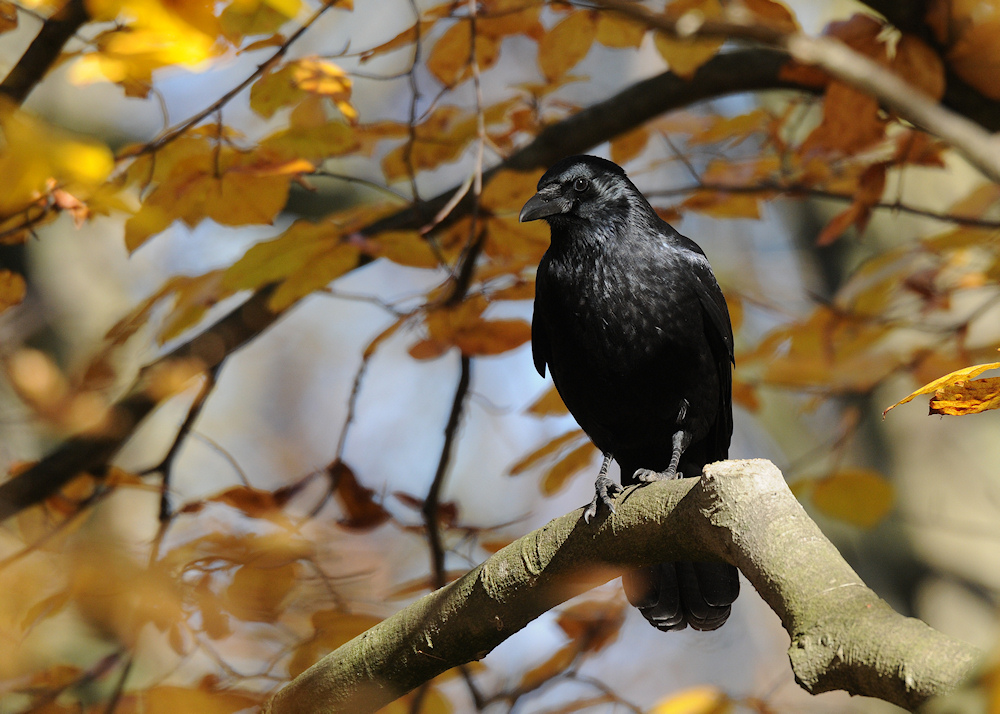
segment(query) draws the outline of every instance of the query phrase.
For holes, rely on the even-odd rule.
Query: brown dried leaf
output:
[[[576,644],[571,642],[565,645],[554,653],[543,663],[529,670],[522,676],[518,687],[526,691],[532,691],[560,674],[571,666],[579,653]]]
[[[373,529],[389,520],[390,514],[373,498],[376,492],[363,486],[349,467],[341,461],[336,461],[328,467],[328,476],[336,486],[336,494],[345,512],[345,516],[337,521],[340,525],[348,529],[365,531]]]

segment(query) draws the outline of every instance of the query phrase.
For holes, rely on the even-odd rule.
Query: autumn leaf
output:
[[[528,199],[535,193],[537,183],[543,171],[538,170],[526,172],[504,169],[494,174],[484,186],[480,199],[481,206],[490,212],[496,214],[507,212],[517,213]]]
[[[500,354],[515,348],[530,340],[530,325],[522,319],[506,319],[488,320],[481,316],[489,303],[482,295],[474,295],[456,306],[443,306],[432,309],[427,314],[425,321],[428,337],[411,347],[410,354],[417,359],[429,359],[439,356],[452,347],[458,347],[466,356],[484,356]]]
[[[0,100],[0,134],[4,138],[0,151],[0,176],[4,177],[4,188],[0,195],[0,216],[12,214],[25,209],[58,187],[80,199],[85,199],[103,183],[114,167],[111,151],[101,143],[83,138],[49,125],[12,105],[6,100]]]
[[[296,648],[289,664],[289,677],[295,677],[322,657],[348,641],[372,628],[380,622],[380,618],[362,614],[355,614],[335,609],[315,611],[310,618],[315,635]]]
[[[453,87],[471,76],[471,52],[472,44],[471,23],[466,20],[460,20],[451,26],[434,45],[426,62],[427,69],[446,87]],[[475,60],[481,72],[493,66],[499,57],[500,41],[497,37],[477,31],[475,39]]]
[[[576,429],[551,440],[527,455],[510,467],[507,474],[514,476],[525,472],[556,452],[571,442],[577,441],[587,438],[582,430]]]
[[[539,42],[538,57],[538,64],[545,78],[550,82],[558,80],[583,59],[588,53],[596,35],[597,27],[597,14],[587,10],[578,10],[569,14],[547,32]]]
[[[522,675],[519,687],[527,691],[531,691],[557,676],[569,668],[575,662],[579,652],[577,645],[571,642],[563,646],[542,663],[530,669]]]
[[[925,385],[883,411],[883,418],[891,410],[910,401],[917,396],[924,394],[934,393],[947,388],[966,383],[985,371],[1000,368],[1000,362],[982,364],[963,368],[945,375]],[[994,380],[981,380],[991,382]]]
[[[716,55],[724,42],[724,38],[679,39],[658,31],[654,33],[654,43],[657,50],[672,72],[685,79],[690,79],[699,67]],[[676,0],[668,4],[666,12],[672,19],[679,19],[690,13],[692,17],[709,18],[720,18],[723,12],[719,0]]]
[[[708,685],[703,685],[680,691],[658,701],[650,710],[649,714],[727,714],[733,710],[733,704],[726,694],[714,686]]]
[[[540,417],[554,415],[563,415],[568,414],[568,410],[562,400],[554,386],[550,386],[537,400],[530,405],[526,411],[534,416]]]
[[[274,622],[282,615],[282,605],[296,584],[300,571],[299,563],[292,562],[275,567],[266,568],[249,565],[243,565],[237,568],[225,593],[223,604],[226,610],[239,620],[266,623]]]
[[[621,600],[606,602],[591,600],[585,600],[565,608],[559,612],[556,623],[570,639],[577,643],[579,652],[598,652],[616,639],[625,620],[625,607]]]
[[[9,308],[22,302],[26,293],[26,283],[23,277],[19,274],[3,268],[0,272],[0,314]]]
[[[376,492],[360,484],[355,474],[346,464],[338,460],[327,467],[327,476],[335,486],[335,493],[346,514],[337,522],[342,526],[349,529],[363,531],[375,528],[389,520],[390,515],[374,497]]]
[[[554,464],[544,473],[540,482],[541,493],[546,496],[552,496],[563,488],[568,482],[570,478],[590,464],[599,452],[597,448],[588,440],[567,453]]]
[[[18,15],[17,6],[7,0],[0,0],[0,33],[4,33],[16,29],[18,25]]]
[[[650,132],[647,126],[642,126],[612,139],[610,143],[610,152],[612,161],[621,165],[626,163],[641,154],[645,149],[650,137]]]
[[[882,521],[892,508],[894,501],[894,488],[879,472],[868,469],[842,469],[819,480],[812,485],[811,494],[813,503],[817,509],[826,515],[865,528],[872,528]]]
[[[725,191],[700,190],[692,193],[681,205],[688,209],[719,218],[739,218],[760,219],[759,197],[751,194]]]
[[[613,48],[638,48],[641,44],[647,30],[646,26],[641,22],[613,12],[601,12],[598,17],[595,38],[600,44]]]

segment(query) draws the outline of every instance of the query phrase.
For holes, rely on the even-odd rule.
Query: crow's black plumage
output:
[[[589,522],[602,503],[613,509],[613,497],[621,488],[605,475],[612,457],[620,464],[623,484],[700,474],[705,464],[727,458],[732,431],[731,376],[734,337],[725,300],[703,251],[661,219],[617,164],[594,156],[574,156],[556,163],[540,179],[537,192],[521,210],[520,221],[545,219],[551,227],[551,243],[538,267],[532,329],[532,350],[536,369],[544,376],[546,365],[566,406],[605,457],[595,488],[595,498],[583,514]],[[722,563],[666,563],[628,573],[622,578],[628,598],[658,629],[715,629],[724,623],[740,588],[736,568]]]

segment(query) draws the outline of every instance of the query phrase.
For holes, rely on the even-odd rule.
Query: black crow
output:
[[[701,247],[663,222],[618,164],[593,156],[572,156],[556,163],[539,180],[537,193],[522,207],[520,221],[547,220],[552,240],[538,267],[532,326],[532,350],[535,367],[544,376],[547,364],[555,385],[570,412],[605,457],[595,484],[596,495],[583,514],[588,523],[603,502],[613,510],[613,496],[622,489],[606,475],[612,457],[620,464],[623,485],[700,474],[707,463],[727,458],[732,431],[732,393],[733,335],[727,304]],[[699,630],[714,630],[726,622],[739,589],[738,570],[725,563],[666,563],[626,573],[622,580],[628,598],[654,626],[662,630],[679,630],[688,624]]]

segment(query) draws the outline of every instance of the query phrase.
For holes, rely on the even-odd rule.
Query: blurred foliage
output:
[[[20,244],[65,212],[80,224],[99,214],[124,216],[126,248],[133,252],[174,224],[271,225],[285,208],[293,185],[310,189],[335,158],[379,167],[384,178],[376,199],[291,225],[222,269],[171,278],[110,330],[105,349],[79,373],[67,374],[45,353],[24,347],[4,353],[4,369],[17,395],[56,436],[116,429],[109,403],[109,353],[148,326],[160,343],[189,336],[215,304],[241,291],[269,289],[268,308],[278,313],[372,260],[386,260],[436,275],[439,284],[414,304],[391,306],[395,320],[363,353],[363,364],[402,326],[415,335],[408,352],[417,361],[457,352],[471,359],[506,353],[531,339],[528,322],[491,316],[495,304],[532,298],[534,267],[547,246],[547,230],[515,218],[542,171],[500,171],[483,180],[485,151],[501,159],[580,107],[558,94],[559,88],[596,79],[570,74],[589,53],[633,53],[650,44],[674,73],[687,79],[721,50],[722,37],[668,37],[612,12],[536,0],[450,1],[424,9],[410,27],[373,46],[322,56],[286,57],[294,42],[325,12],[352,12],[350,0],[319,6],[308,0],[88,0],[84,40],[62,54],[74,83],[112,81],[137,100],[153,95],[159,74],[251,53],[260,66],[247,81],[153,139],[113,151],[94,139],[63,131],[11,103],[0,104],[0,241]],[[325,470],[271,492],[243,483],[172,508],[164,494],[159,530],[151,545],[77,539],[87,515],[117,490],[161,491],[155,477],[169,472],[169,459],[148,473],[81,473],[55,496],[19,514],[0,535],[0,684],[6,711],[235,712],[260,704],[272,689],[373,624],[384,614],[341,598],[326,573],[318,542],[329,534],[285,507],[317,479],[340,509],[337,533],[358,536],[387,525],[472,538],[481,557],[504,545],[488,532],[462,523],[460,505],[380,490],[360,479],[338,453]],[[808,394],[812,410],[831,399],[865,395],[902,372],[927,385],[899,403],[933,392],[932,412],[962,415],[1000,406],[1000,379],[971,379],[1000,362],[968,367],[995,354],[1000,343],[968,344],[968,331],[983,309],[957,316],[954,301],[973,297],[985,308],[997,302],[1000,265],[999,187],[983,184],[942,214],[906,204],[893,192],[910,170],[948,172],[946,146],[881,109],[872,95],[788,61],[782,76],[814,89],[732,117],[683,110],[608,139],[612,159],[639,169],[655,143],[697,149],[711,158],[697,166],[675,148],[691,175],[687,187],[648,194],[668,220],[693,212],[721,219],[758,219],[769,201],[821,197],[843,205],[815,237],[821,247],[865,230],[874,212],[887,209],[935,218],[949,227],[932,237],[908,237],[859,264],[829,299],[757,336],[741,332],[743,311],[762,308],[749,285],[724,285],[740,338],[733,399],[750,414],[776,389]],[[930,99],[941,99],[949,69],[989,99],[998,99],[995,68],[1000,51],[1000,5],[934,1],[925,20],[936,45],[864,13],[830,24],[824,32],[883,65]],[[514,702],[550,682],[575,677],[582,662],[619,637],[624,604],[591,599],[565,607],[556,618],[566,643],[494,698]],[[893,487],[873,469],[839,465],[796,487],[820,512],[864,529],[877,525],[893,507]],[[355,96],[367,62],[404,50],[436,86],[432,106],[404,121],[364,115]],[[542,494],[555,494],[593,461],[594,448],[578,429],[534,447],[509,472],[537,478]],[[108,647],[89,667],[38,663],[24,653],[40,630],[65,626],[70,613],[83,618]],[[436,218],[419,228],[379,229],[379,221],[417,202],[419,178],[461,160],[470,166],[469,177]],[[652,707],[655,714],[768,711],[765,701],[735,701],[715,687],[673,693]],[[537,65],[503,96],[490,96],[479,81],[513,45],[537,48]],[[213,384],[197,363],[154,373],[158,401],[198,383],[203,403]],[[777,0],[742,0],[746,18],[786,33],[799,26],[792,12]],[[449,712],[455,707],[433,684],[393,704],[385,711]],[[152,639],[175,655],[172,666],[126,681],[132,663]],[[665,7],[669,18],[719,18],[728,4],[715,0],[674,0]],[[267,128],[258,137],[223,121],[222,108],[241,97]],[[24,12],[48,16],[54,4],[0,2],[0,33],[15,31]],[[5,269],[0,272],[0,310],[14,310],[27,293],[24,278]],[[444,571],[397,585],[395,597],[410,597],[459,574]],[[566,413],[552,388],[526,410],[540,420]],[[387,507],[389,500],[432,516],[420,528],[398,524]],[[611,702],[633,708],[610,691],[560,710],[575,711]],[[184,523],[188,538],[165,547],[166,529]],[[358,12],[382,12],[378,0],[367,0]],[[170,677],[183,662],[186,685]],[[470,195],[475,210],[456,209]]]

